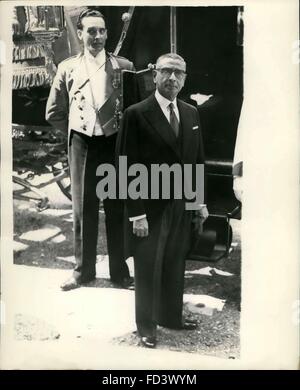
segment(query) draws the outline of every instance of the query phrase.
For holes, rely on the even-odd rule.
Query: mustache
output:
[[[165,82],[165,85],[168,86],[172,86],[172,87],[176,86],[177,87],[178,86],[178,82],[175,80],[173,81],[169,80]]]

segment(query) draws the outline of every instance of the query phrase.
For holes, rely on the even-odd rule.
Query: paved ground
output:
[[[221,357],[223,362],[239,358],[240,282],[240,249],[239,222],[233,223],[235,249],[228,258],[217,263],[207,263],[188,261],[186,265],[184,307],[186,315],[199,321],[199,329],[195,332],[170,330],[158,328],[158,345],[156,351],[149,351],[141,346],[135,333],[134,314],[134,291],[115,288],[109,281],[103,213],[100,219],[100,226],[96,281],[82,288],[68,292],[61,292],[58,285],[70,275],[74,262],[72,250],[72,216],[70,203],[57,190],[54,185],[47,192],[51,202],[51,209],[39,213],[28,203],[19,201],[15,202],[14,237],[14,265],[7,269],[3,284],[6,324],[3,328],[4,365],[13,368],[53,368],[57,369],[76,368],[193,368],[202,361],[201,355]],[[133,274],[132,259],[127,262]]]

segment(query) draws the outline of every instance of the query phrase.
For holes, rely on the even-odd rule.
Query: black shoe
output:
[[[134,279],[131,277],[126,277],[120,280],[112,280],[112,283],[117,287],[132,290],[134,290]]]
[[[82,285],[80,283],[76,278],[72,277],[71,277],[60,286],[61,290],[66,291],[67,291],[78,288]]]
[[[156,338],[152,336],[144,336],[142,337],[141,338],[141,342],[144,347],[149,348],[155,348],[156,346]]]
[[[183,320],[181,325],[176,324],[169,324],[161,322],[159,322],[159,325],[170,329],[179,330],[194,330],[198,327],[198,323],[197,322],[193,320],[186,319],[184,320]]]
[[[72,276],[60,286],[61,290],[66,291],[67,291],[81,287],[83,285],[95,280],[95,276],[83,279],[81,278],[76,278],[73,276]]]
[[[134,279],[131,277],[127,277],[123,279],[123,284],[125,289],[126,288],[130,290],[134,290]]]
[[[186,319],[185,321],[184,319],[181,329],[186,330],[195,330],[198,326],[198,325],[197,321],[191,320]]]

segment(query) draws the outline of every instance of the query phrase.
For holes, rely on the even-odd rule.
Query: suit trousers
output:
[[[169,328],[180,328],[182,324],[183,297],[184,283],[185,259],[189,248],[192,216],[191,211],[185,211],[185,202],[182,200],[172,200],[165,208],[160,216],[147,216],[149,225],[149,233],[147,237],[143,238],[135,238],[136,243],[136,247],[134,255],[135,279],[135,298],[136,322],[138,331],[141,336],[156,336],[156,328],[158,324]]]
[[[90,137],[72,130],[70,137],[69,146],[69,160],[70,168],[74,227],[74,241],[76,265],[74,271],[74,277],[81,282],[85,282],[94,279],[96,274],[96,256],[98,235],[99,213],[99,199],[96,193],[96,188],[97,184],[101,178],[96,176],[97,167],[101,164],[106,163],[115,164],[115,150],[116,134],[108,137],[104,136],[96,136]],[[107,199],[103,200],[104,207],[107,241],[107,246],[109,258],[109,268],[111,280],[117,282],[130,275],[124,256],[123,210],[123,204],[121,200]]]

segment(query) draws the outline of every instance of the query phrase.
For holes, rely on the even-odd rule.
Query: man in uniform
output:
[[[99,200],[96,194],[96,186],[100,178],[96,176],[96,170],[99,165],[105,163],[115,164],[115,145],[118,128],[118,120],[120,88],[120,73],[122,69],[134,70],[133,64],[125,58],[114,55],[105,51],[105,45],[107,38],[107,31],[103,15],[97,10],[86,9],[79,16],[77,24],[77,33],[80,40],[83,44],[83,52],[60,63],[49,96],[46,109],[46,120],[57,129],[68,131],[69,160],[71,179],[73,210],[75,255],[76,265],[72,277],[65,282],[61,287],[64,292],[78,287],[83,283],[91,282],[95,277],[96,253],[98,233],[99,205]],[[120,200],[104,199],[104,204],[110,275],[112,282],[127,288],[132,282],[124,256],[123,213],[123,207]]]

